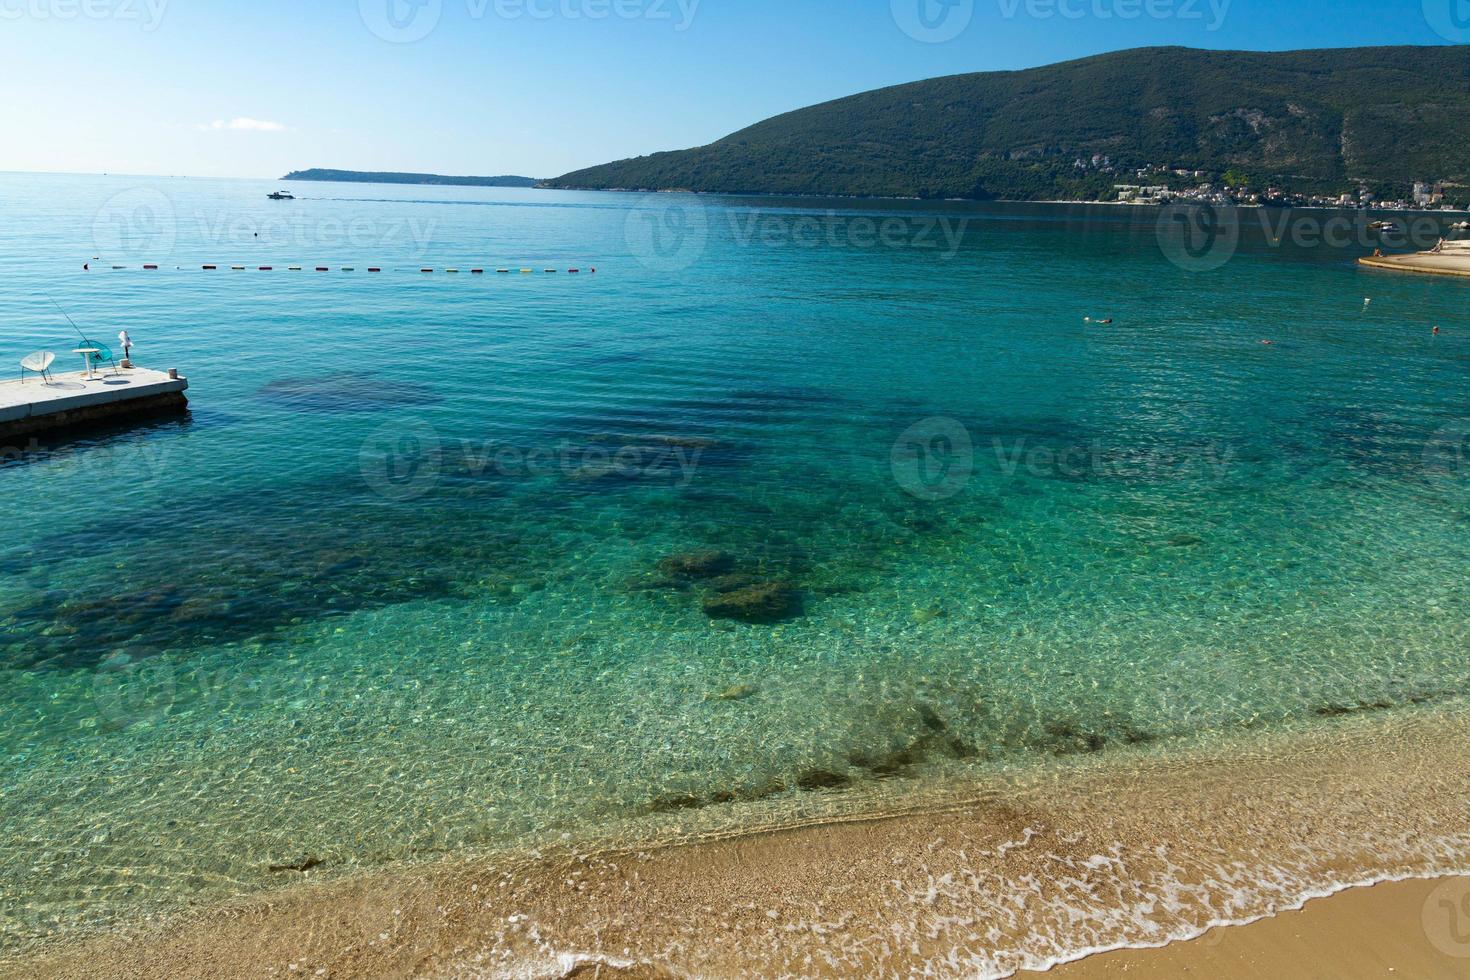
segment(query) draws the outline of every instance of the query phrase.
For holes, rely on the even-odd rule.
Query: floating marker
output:
[[[146,270],[157,270],[158,266],[155,264],[146,264],[142,267]]]
[[[272,266],[261,266],[258,271],[273,271]]]
[[[432,273],[434,269],[430,268],[423,268],[419,271],[422,273]]]
[[[245,267],[241,266],[232,266],[231,269],[233,271],[243,271]]]
[[[577,274],[581,271],[577,268],[572,268],[568,270],[568,274]]]
[[[509,268],[500,268],[495,271],[500,274],[505,274],[510,272]]]
[[[555,269],[545,269],[544,272],[548,274],[554,274],[558,271]]]
[[[330,271],[328,267],[315,267],[315,271],[320,272],[326,272]]]
[[[302,267],[298,266],[291,266],[287,271],[302,271]]]
[[[448,268],[444,271],[447,273],[457,273],[460,271],[456,268]]]
[[[111,268],[114,270],[119,270],[127,268],[122,265],[113,265]]]
[[[381,272],[381,269],[377,267],[369,267],[367,271],[371,273],[376,273]]]
[[[346,272],[351,272],[355,271],[355,267],[343,267],[341,271]]]
[[[217,268],[215,265],[202,265],[202,269],[207,271],[214,270]]]
[[[482,269],[472,269],[470,274],[483,274],[484,270]]]
[[[521,274],[529,274],[533,272],[533,270],[529,268],[523,268],[520,270]]]

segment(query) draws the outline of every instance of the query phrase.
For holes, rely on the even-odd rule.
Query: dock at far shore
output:
[[[0,447],[18,438],[61,430],[74,430],[94,424],[114,424],[122,421],[181,411],[187,407],[188,380],[174,373],[131,367],[124,367],[115,371],[93,372],[89,378],[87,372],[55,373],[48,382],[34,376],[23,381],[0,382]]]

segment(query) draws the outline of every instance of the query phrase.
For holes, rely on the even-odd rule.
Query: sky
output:
[[[254,0],[0,0],[0,69],[8,81],[0,107],[0,170],[269,178],[306,167],[548,177],[615,159],[707,143],[774,114],[886,85],[963,72],[1025,68],[1125,48],[1163,44],[1251,50],[1470,42],[1470,0],[875,0]]]

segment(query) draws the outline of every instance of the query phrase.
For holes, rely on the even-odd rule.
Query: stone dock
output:
[[[89,378],[85,372],[53,372],[49,383],[34,374],[24,380],[0,383],[0,447],[20,439],[54,431],[83,429],[92,424],[111,425],[131,419],[180,412],[186,408],[188,383],[185,378],[158,371],[132,367],[116,371],[96,372]]]
[[[1427,252],[1399,255],[1365,257],[1358,260],[1360,265],[1364,267],[1402,272],[1470,277],[1470,249],[1457,249],[1452,251],[1448,249],[1442,252]]]

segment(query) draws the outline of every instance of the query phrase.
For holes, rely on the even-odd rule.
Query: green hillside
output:
[[[1220,174],[1230,169],[1260,180],[1278,179],[1298,189],[1328,189],[1359,181],[1381,185],[1430,180],[1470,183],[1470,46],[1358,48],[1271,53],[1159,48],[1129,50],[1025,71],[965,74],[885,88],[777,116],[706,146],[626,160],[581,170],[546,183],[563,188],[685,189],[712,192],[1032,199],[1095,197],[1115,184],[1137,182],[1132,171],[1153,163]],[[1110,158],[1103,167],[1091,166],[1094,154]]]

